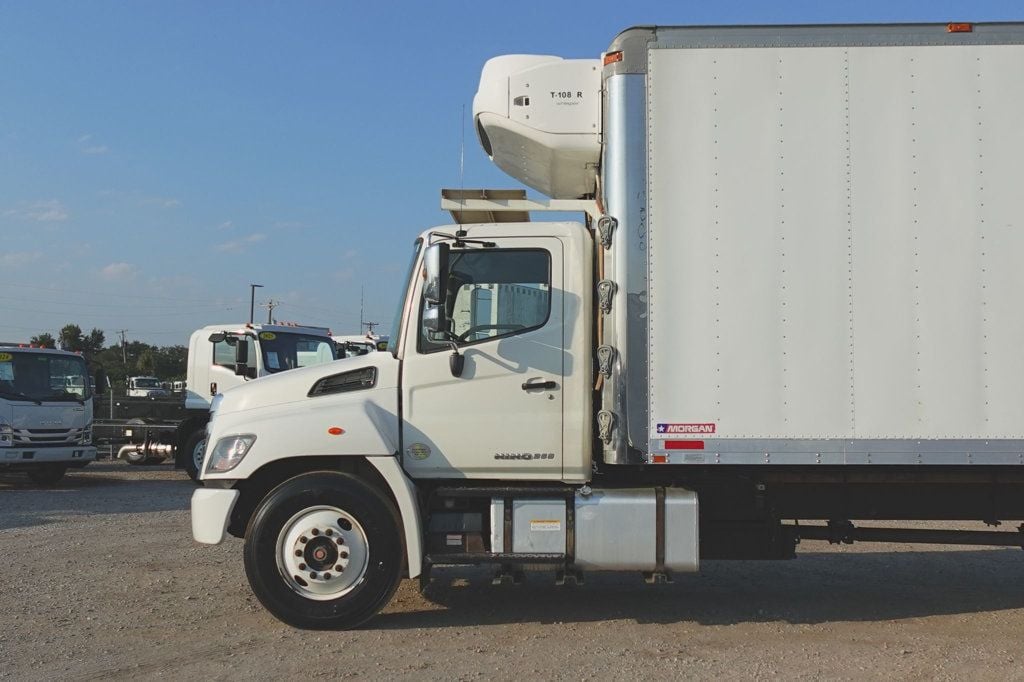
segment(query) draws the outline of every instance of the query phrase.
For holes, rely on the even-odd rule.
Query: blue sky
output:
[[[484,60],[503,53],[541,53],[575,58],[599,56],[618,32],[630,25],[1022,20],[1021,2],[822,1],[610,2],[248,2],[24,2],[0,1],[0,340],[19,341],[70,322],[105,330],[109,343],[120,328],[131,338],[164,345],[187,343],[189,331],[206,324],[247,320],[250,282],[264,284],[256,299],[281,301],[276,318],[332,327],[336,333],[357,333],[362,288],[367,319],[389,323],[412,240],[422,229],[448,221],[439,208],[439,188],[460,186],[460,140]],[[464,187],[514,187],[516,182],[495,169],[480,149],[467,119]]]

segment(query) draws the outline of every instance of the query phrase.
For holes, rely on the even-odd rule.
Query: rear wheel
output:
[[[264,607],[279,619],[295,627],[315,629],[342,629],[355,627],[370,619],[388,603],[400,581],[403,554],[397,514],[391,502],[376,489],[350,475],[315,471],[295,477],[275,489],[260,503],[247,529],[244,553],[246,572],[252,589]]]
[[[205,453],[206,443],[206,435],[204,430],[200,430],[190,435],[185,444],[184,448],[184,466],[188,474],[193,481],[198,481],[199,479]]]
[[[27,471],[28,477],[34,482],[41,485],[54,485],[63,477],[67,469],[67,465],[61,464],[43,464]]]

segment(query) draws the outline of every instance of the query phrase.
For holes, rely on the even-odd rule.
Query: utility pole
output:
[[[363,305],[364,291],[364,287],[361,287],[360,312],[360,329],[366,326],[368,336],[372,336],[374,326],[379,326],[380,323],[367,321],[364,320],[364,309]]]
[[[272,315],[274,308],[278,307],[281,303],[280,301],[276,301],[269,299],[265,304],[261,304],[260,307],[266,307],[268,310],[267,324],[271,324],[273,321],[273,315]]]
[[[255,288],[262,288],[264,285],[250,283],[251,294],[250,307],[250,316],[249,323],[252,324],[254,320],[255,294]]]
[[[121,338],[122,356],[123,365],[127,370],[126,347],[126,330],[122,329],[117,331]]]

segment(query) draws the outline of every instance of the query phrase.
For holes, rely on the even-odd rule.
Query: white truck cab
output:
[[[25,346],[0,346],[0,470],[24,471],[35,483],[55,484],[69,467],[81,467],[96,459],[96,450],[92,443],[93,404],[87,365],[81,355],[65,351]]]
[[[167,397],[171,394],[162,384],[160,380],[156,377],[150,376],[139,376],[135,377],[130,377],[127,381],[127,397],[146,397],[150,398],[161,397]]]
[[[337,357],[328,329],[310,326],[254,323],[239,325],[209,325],[192,333],[189,344],[187,380],[184,385],[187,408],[208,409],[214,396],[256,378],[272,375],[287,370],[333,361]]]

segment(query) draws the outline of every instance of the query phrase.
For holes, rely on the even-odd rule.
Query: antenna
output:
[[[459,167],[460,177],[460,205],[464,207],[465,196],[464,187],[464,162],[465,140],[465,103],[462,103],[461,115],[460,120],[461,127]]]

